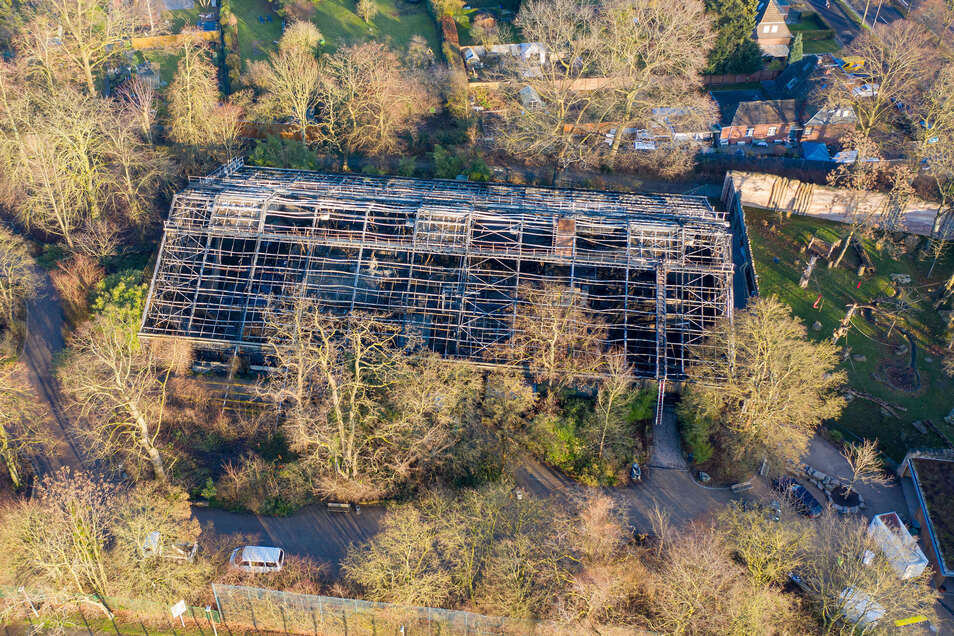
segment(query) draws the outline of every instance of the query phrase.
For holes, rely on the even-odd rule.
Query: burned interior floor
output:
[[[246,166],[239,160],[208,177],[194,179],[172,202],[140,332],[144,338],[170,337],[188,339],[205,356],[226,356],[237,351],[256,358],[265,336],[265,310],[278,299],[305,293],[331,313],[368,312],[399,324],[404,333],[419,335],[426,347],[446,357],[496,363],[512,334],[514,319],[524,303],[517,289],[551,283],[573,287],[584,294],[592,315],[606,325],[607,347],[624,347],[639,377],[683,379],[694,349],[700,348],[712,325],[732,312],[732,265],[728,222],[701,197],[588,191],[465,182],[327,174]]]

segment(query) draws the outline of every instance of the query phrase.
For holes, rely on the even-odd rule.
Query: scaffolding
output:
[[[704,197],[576,190],[455,181],[330,174],[247,166],[239,159],[208,176],[195,179],[172,200],[140,332],[143,338],[186,338],[204,355],[224,361],[234,353],[261,358],[267,307],[282,306],[273,299],[305,294],[330,313],[368,312],[393,323],[445,357],[497,364],[513,334],[514,319],[525,303],[519,290],[551,283],[575,288],[585,297],[590,313],[606,326],[606,346],[625,349],[638,377],[684,379],[689,363],[716,322],[732,315],[732,245],[725,213],[713,209]]]

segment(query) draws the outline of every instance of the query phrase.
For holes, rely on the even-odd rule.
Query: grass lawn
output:
[[[841,48],[834,38],[828,38],[823,40],[811,40],[803,42],[803,52],[807,54],[835,53]]]
[[[191,9],[179,9],[164,12],[163,17],[170,21],[170,28],[169,33],[178,34],[186,27],[193,27],[197,25],[199,15],[205,13],[212,13],[216,10],[213,7],[203,8],[196,3]]]
[[[264,0],[235,0],[231,3],[232,11],[237,20],[239,53],[242,59],[247,62],[265,58],[268,52],[274,48],[274,42],[278,40],[282,33],[282,19],[272,9],[269,3]],[[260,22],[259,17],[270,16],[271,22]]]
[[[181,53],[177,50],[155,49],[151,49],[137,52],[136,64],[140,61],[140,55],[143,61],[147,60],[157,64],[159,68],[159,72],[162,88],[168,86],[172,81],[177,68]]]
[[[372,40],[382,41],[398,51],[405,51],[413,36],[420,35],[426,39],[435,54],[439,54],[440,48],[436,25],[426,9],[424,2],[413,4],[406,3],[401,0],[375,0],[378,12],[368,25],[354,12],[356,3],[352,0],[321,0],[314,3],[316,12],[312,19],[326,40],[325,51],[333,51],[340,47]]]
[[[787,25],[790,31],[795,32],[802,31],[821,30],[830,28],[816,13],[803,13],[800,17],[799,22]]]
[[[863,239],[863,243],[876,268],[876,274],[862,278],[857,277],[857,256],[850,249],[840,269],[828,269],[824,260],[819,259],[807,289],[800,289],[798,282],[809,256],[799,252],[813,234],[830,242],[839,238],[847,226],[800,216],[780,220],[777,213],[748,209],[746,215],[761,293],[765,296],[776,295],[804,321],[813,338],[829,338],[844,316],[848,303],[870,304],[877,298],[890,298],[895,292],[889,274],[898,273],[911,275],[912,283],[900,286],[899,297],[911,308],[902,312],[895,328],[890,330],[891,318],[883,312],[856,313],[847,336],[840,344],[851,348],[852,356],[863,356],[864,360],[849,359],[843,364],[853,388],[905,409],[898,418],[885,414],[876,403],[860,399],[851,400],[838,421],[829,426],[843,433],[849,441],[861,437],[878,439],[885,454],[899,462],[908,448],[944,446],[943,441],[935,433],[921,434],[910,423],[916,420],[930,420],[950,436],[954,436],[954,428],[944,423],[943,418],[954,405],[954,382],[941,371],[939,355],[926,347],[944,347],[942,319],[933,308],[929,293],[954,272],[954,260],[949,255],[938,263],[930,279],[926,275],[931,263],[917,260],[914,252],[893,256],[887,250],[877,251],[873,240]],[[880,380],[887,373],[910,372],[911,354],[896,355],[896,348],[908,342],[898,328],[908,331],[917,343],[916,368],[920,378],[920,388],[909,392],[893,388]],[[817,320],[822,325],[819,331],[810,329]]]

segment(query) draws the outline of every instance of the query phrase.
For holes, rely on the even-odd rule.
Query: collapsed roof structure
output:
[[[607,347],[622,346],[639,377],[683,379],[692,356],[716,322],[732,314],[732,246],[725,214],[713,209],[704,197],[590,191],[454,181],[330,174],[247,166],[238,159],[209,176],[193,179],[172,201],[139,335],[146,339],[171,338],[188,340],[201,355],[224,362],[234,353],[261,359],[267,308],[280,306],[276,299],[307,295],[329,313],[368,312],[420,337],[426,347],[446,357],[501,364],[500,353],[513,334],[514,319],[526,304],[519,290],[551,284],[573,287],[584,295],[591,315],[606,326]]]

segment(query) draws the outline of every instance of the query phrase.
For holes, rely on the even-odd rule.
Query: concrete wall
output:
[[[768,209],[789,211],[798,214],[839,222],[850,222],[858,217],[868,217],[870,225],[878,226],[882,224],[888,204],[888,195],[876,192],[854,193],[846,190],[818,185],[806,184],[798,180],[758,173],[731,171],[726,174],[726,179],[731,181],[743,205]],[[897,230],[924,236],[931,236],[939,210],[939,204],[915,198],[909,201],[900,215]],[[948,231],[948,238],[954,238],[954,232]]]

